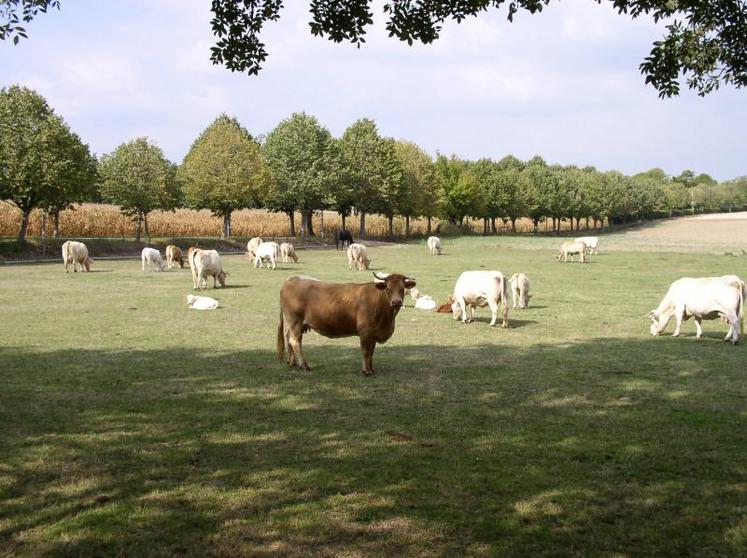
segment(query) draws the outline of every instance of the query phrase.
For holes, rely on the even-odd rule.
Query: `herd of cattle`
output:
[[[375,281],[371,283],[329,283],[304,275],[291,276],[282,285],[280,291],[280,312],[277,333],[278,358],[306,370],[311,370],[302,352],[302,335],[311,329],[327,337],[357,336],[360,340],[363,374],[374,374],[372,358],[376,343],[384,343],[394,333],[396,316],[403,305],[406,294],[411,294],[416,307],[446,313],[465,323],[474,320],[476,307],[489,307],[491,314],[490,326],[496,326],[500,306],[503,328],[508,327],[509,291],[512,295],[514,308],[527,309],[531,296],[529,278],[522,273],[515,273],[508,279],[499,271],[464,271],[457,280],[452,293],[440,307],[429,296],[419,293],[414,279],[405,275],[374,273]],[[743,330],[743,306],[747,291],[747,284],[735,274],[721,277],[683,278],[673,282],[658,307],[645,316],[651,319],[650,334],[660,335],[674,316],[676,324],[673,335],[678,337],[683,320],[694,318],[698,338],[702,337],[701,321],[719,318],[730,326],[725,339],[736,345]],[[206,288],[208,276],[213,278],[213,287],[225,287],[227,275],[217,251],[189,247],[187,257],[195,290]],[[290,243],[266,242],[257,237],[248,241],[246,254],[257,268],[276,269],[278,261],[298,263],[296,251]],[[142,271],[160,271],[177,266],[185,267],[182,251],[178,246],[170,245],[166,249],[166,264],[158,250],[147,247],[142,250]],[[351,233],[343,230],[335,235],[336,247],[347,245],[348,269],[368,270],[371,262],[365,245],[354,242]],[[565,261],[577,254],[581,263],[585,263],[587,254],[597,254],[598,237],[581,237],[562,243],[556,259]],[[89,271],[92,263],[87,247],[82,242],[68,241],[62,245],[63,267]],[[441,255],[442,247],[439,237],[431,236],[426,242],[431,255]]]

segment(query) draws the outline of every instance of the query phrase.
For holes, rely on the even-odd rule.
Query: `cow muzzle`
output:
[[[391,301],[391,306],[394,308],[401,308],[403,304],[403,303],[402,299],[395,299]]]

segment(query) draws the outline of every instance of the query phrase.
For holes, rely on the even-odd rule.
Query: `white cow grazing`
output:
[[[187,294],[186,296],[189,309],[206,310],[213,309],[217,308],[219,304],[217,300],[209,297]]]
[[[206,287],[207,277],[212,276],[214,281],[213,285],[216,289],[216,280],[220,283],[221,287],[225,287],[225,280],[228,274],[223,271],[219,253],[215,250],[209,250],[195,249],[189,253],[189,261],[192,273],[194,289],[202,289],[204,282]]]
[[[584,237],[574,238],[574,242],[582,242],[586,245],[589,254],[597,255],[598,237],[594,236],[588,236]]]
[[[263,239],[259,237],[254,237],[247,242],[247,250],[246,254],[249,258],[254,259],[256,250],[259,245],[263,243]]]
[[[460,276],[455,285],[453,294],[452,311],[455,320],[459,320],[461,315],[462,322],[467,323],[467,306],[471,308],[472,319],[470,321],[474,320],[476,306],[482,307],[489,306],[492,314],[491,326],[496,326],[499,302],[501,303],[503,318],[502,327],[508,327],[508,283],[502,273],[497,271],[465,271]]]
[[[276,262],[280,257],[280,245],[276,242],[263,242],[255,249],[254,264],[255,269],[256,267],[262,268],[263,260],[268,260],[268,269],[272,268],[274,271],[276,268]]]
[[[358,243],[353,243],[348,246],[347,254],[349,266],[349,270],[353,270],[354,265],[360,272],[368,269],[371,261],[368,257],[366,245]]]
[[[90,266],[93,262],[89,255],[86,245],[77,241],[66,241],[62,246],[62,254],[63,262],[66,273],[68,273],[68,265],[72,264],[74,273],[78,271],[77,267],[80,266],[81,271],[85,270],[90,272]]]
[[[280,251],[283,263],[288,263],[288,261],[292,259],[294,263],[298,263],[298,257],[292,244],[288,243],[280,243]]]
[[[153,248],[147,247],[142,250],[141,256],[142,264],[142,271],[145,272],[147,267],[149,271],[154,269],[159,272],[165,270],[165,264],[159,251]]]
[[[434,236],[430,236],[427,240],[428,251],[432,254],[436,254],[441,255],[441,242],[439,237]]]
[[[532,295],[528,292],[530,286],[528,278],[524,273],[516,273],[509,279],[509,283],[512,294],[513,302],[513,308],[517,308],[517,300],[518,302],[518,308],[523,309],[528,308],[528,302]]]
[[[567,264],[569,254],[571,257],[571,262],[574,262],[573,254],[580,254],[580,263],[585,263],[586,260],[585,255],[587,246],[583,242],[575,241],[564,241],[561,245],[559,252],[556,258],[559,262],[562,256]]]
[[[743,309],[744,299],[747,294],[747,284],[734,274],[720,277],[698,278],[682,278],[673,282],[658,307],[647,314],[651,319],[650,333],[655,336],[661,334],[673,315],[676,321],[673,336],[679,336],[682,322],[690,317],[694,317],[697,338],[703,338],[701,321],[721,318],[728,323],[730,327],[725,339],[736,345],[743,330]]]

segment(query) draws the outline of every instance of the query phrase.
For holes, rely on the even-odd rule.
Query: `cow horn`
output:
[[[654,311],[651,311],[642,317],[646,318],[650,318],[654,315]]]
[[[372,272],[375,278],[379,281],[385,281],[389,274],[383,273]]]

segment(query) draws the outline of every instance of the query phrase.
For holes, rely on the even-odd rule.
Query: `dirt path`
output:
[[[698,215],[659,221],[624,231],[611,234],[604,241],[605,248],[620,250],[669,251],[680,252],[734,253],[741,255],[747,252],[747,211],[722,214]]]

